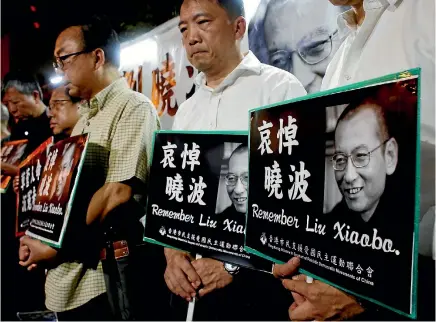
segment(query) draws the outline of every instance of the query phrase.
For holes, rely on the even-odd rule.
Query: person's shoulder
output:
[[[198,96],[199,90],[198,92],[198,88],[193,95],[189,98],[180,104],[177,110],[174,121],[175,124],[181,122],[185,116],[189,114],[189,112],[195,105],[196,100]]]
[[[154,107],[152,102],[147,96],[142,93],[130,89],[128,90],[123,92],[123,98],[125,98],[127,102],[127,107],[136,106],[145,106],[150,107],[148,108]]]
[[[145,95],[141,93],[131,90],[127,90],[129,91],[124,91],[121,95],[120,99],[126,102],[124,109],[124,114],[131,112],[146,114],[148,115],[151,114],[157,117],[156,109],[154,105],[150,99]]]
[[[274,103],[306,95],[307,93],[304,87],[300,81],[291,73],[273,66],[261,63],[260,68],[260,76],[262,79],[262,85],[267,92],[269,92],[270,98],[269,97],[270,103]]]
[[[260,77],[270,80],[281,81],[287,81],[291,83],[292,84],[300,85],[302,86],[299,80],[291,73],[282,69],[267,64],[261,63],[260,66]]]
[[[178,109],[177,113],[181,113],[179,112],[182,111],[188,110],[193,107],[198,95],[198,89],[192,96],[183,102],[182,102],[178,108]]]

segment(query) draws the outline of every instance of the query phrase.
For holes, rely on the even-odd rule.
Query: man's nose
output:
[[[9,113],[14,114],[18,110],[16,106],[15,105],[15,104],[8,102],[6,105],[8,109]]]
[[[240,194],[244,193],[245,189],[246,190],[244,185],[242,183],[240,178],[239,177],[236,183],[234,191],[236,194]]]
[[[352,182],[357,178],[358,174],[356,169],[350,157],[349,156],[347,163],[347,165],[345,169],[344,180],[348,183]]]
[[[186,31],[188,32],[187,38],[189,45],[193,46],[194,45],[201,41],[200,40],[199,34],[197,28],[190,28]]]

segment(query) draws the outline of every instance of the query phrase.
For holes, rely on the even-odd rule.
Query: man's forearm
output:
[[[98,218],[103,221],[107,214],[114,209],[120,205],[129,201],[132,196],[132,189],[129,185],[122,183],[107,183],[95,193],[91,200],[87,213],[87,224],[91,224],[93,222]]]

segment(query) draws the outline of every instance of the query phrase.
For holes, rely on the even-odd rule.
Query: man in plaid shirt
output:
[[[58,313],[59,320],[105,320],[114,318],[110,313],[102,265],[99,255],[101,244],[97,235],[103,230],[101,224],[107,215],[128,203],[134,203],[145,190],[145,183],[148,170],[147,166],[151,153],[152,133],[160,128],[158,117],[150,100],[143,95],[129,89],[124,78],[120,78],[118,69],[119,63],[120,46],[117,35],[107,22],[95,16],[89,23],[68,27],[58,36],[54,52],[56,69],[62,72],[70,95],[80,97],[87,101],[81,108],[81,118],[73,130],[72,135],[90,133],[88,150],[71,214],[71,218],[62,249],[56,250],[36,240],[25,237],[21,240],[20,253],[20,265],[33,269],[41,262],[49,268],[45,287],[47,308]],[[133,221],[125,212],[122,221]]]

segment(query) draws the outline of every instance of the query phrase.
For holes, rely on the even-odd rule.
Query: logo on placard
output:
[[[164,226],[162,226],[159,231],[159,233],[163,236],[167,235],[166,234],[166,230]]]
[[[28,219],[26,219],[21,223],[20,227],[23,228],[27,226],[28,226],[28,225],[30,221],[29,217]]]
[[[261,243],[264,245],[266,245],[267,241],[267,238],[265,233],[262,233],[261,237],[260,238]]]

